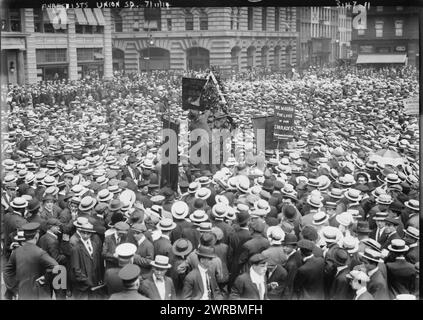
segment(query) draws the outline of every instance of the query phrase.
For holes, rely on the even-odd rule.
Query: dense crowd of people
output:
[[[275,73],[253,77],[247,73],[234,75],[222,83],[227,109],[242,134],[234,137],[236,150],[218,166],[201,167],[179,163],[177,189],[162,184],[161,143],[162,116],[166,114],[186,125],[190,120],[190,113],[181,109],[181,78],[185,75],[201,77],[208,73],[154,72],[128,75],[118,74],[108,81],[93,77],[76,81],[57,81],[9,88],[6,132],[2,136],[2,187],[1,201],[3,272],[7,299],[129,299],[148,300],[200,299],[205,300],[234,299],[276,300],[305,299],[349,300],[415,299],[419,297],[419,136],[418,117],[404,112],[403,100],[419,92],[417,71],[409,66],[398,69],[361,70],[346,68],[310,69],[291,77]],[[254,117],[272,115],[276,102],[295,106],[297,120],[293,139],[278,150],[268,149],[258,156],[252,130]],[[182,155],[188,147],[182,139],[177,151]],[[66,274],[56,272],[58,265],[65,266]],[[187,125],[181,127],[181,137],[190,130]],[[64,276],[59,286],[54,277]]]

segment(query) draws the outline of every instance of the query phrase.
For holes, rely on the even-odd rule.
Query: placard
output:
[[[182,78],[182,109],[184,110],[195,109],[193,110],[205,111],[205,106],[201,104],[201,96],[203,92],[203,89],[207,81],[206,79],[188,78]]]
[[[295,118],[295,109],[293,105],[285,104],[276,104],[275,107],[275,120],[274,135],[275,139],[282,140],[293,138],[294,134],[295,124],[294,122]]]
[[[420,96],[416,95],[402,101],[404,104],[404,113],[408,115],[418,115],[419,113],[419,97]]]

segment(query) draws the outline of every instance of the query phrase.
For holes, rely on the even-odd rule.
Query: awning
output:
[[[79,8],[75,8],[74,11],[76,16],[77,22],[80,25],[87,25],[88,23],[88,22],[85,17],[83,10]]]
[[[66,29],[66,23],[67,19],[65,11],[53,8],[45,8],[50,23],[56,28],[54,29]]]
[[[104,16],[101,9],[99,8],[94,8],[93,11],[98,23],[98,25],[102,25],[103,26],[105,25],[105,21]]]
[[[359,64],[388,64],[390,63],[405,64],[407,59],[406,54],[361,54],[363,55],[358,55],[358,57],[356,63]]]
[[[96,20],[92,11],[93,10],[89,8],[85,8],[83,9],[89,25],[97,25],[97,20]]]

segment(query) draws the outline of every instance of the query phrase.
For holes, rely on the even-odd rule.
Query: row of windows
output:
[[[375,23],[375,31],[376,37],[381,38],[383,37],[383,28],[384,24],[383,20],[377,20]],[[403,37],[403,20],[396,20],[394,25],[395,27],[395,36]],[[365,35],[366,31],[365,29],[358,29],[358,35]]]

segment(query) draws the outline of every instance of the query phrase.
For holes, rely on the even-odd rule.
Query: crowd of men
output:
[[[127,76],[118,74],[109,81],[94,78],[70,82],[62,81],[11,87],[8,97],[7,129],[2,142],[2,187],[1,201],[3,272],[7,299],[200,299],[204,300],[235,299],[273,300],[308,299],[348,300],[416,299],[419,295],[419,138],[418,117],[404,113],[403,100],[419,92],[416,69],[406,67],[399,70],[312,69],[291,80],[280,74],[268,74],[254,80],[247,75],[236,75],[224,82],[223,90],[231,113],[239,129],[246,132],[252,128],[252,117],[272,114],[275,103],[289,103],[295,107],[298,119],[294,138],[280,150],[265,150],[264,161],[254,153],[254,142],[237,141],[237,150],[223,163],[209,169],[179,163],[177,190],[161,185],[161,116],[165,113],[183,122],[188,120],[188,112],[181,109],[181,73],[159,72]],[[177,149],[182,153],[187,147],[180,144]]]

